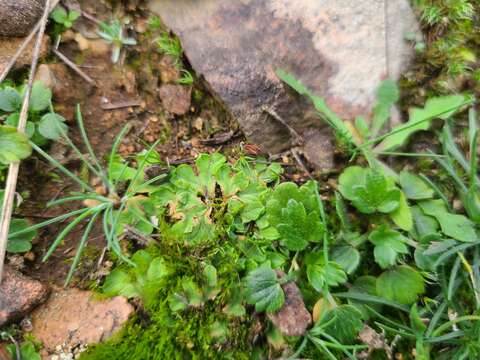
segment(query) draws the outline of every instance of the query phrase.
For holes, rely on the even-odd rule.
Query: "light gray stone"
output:
[[[369,117],[379,82],[387,77],[397,78],[406,67],[413,55],[413,48],[403,40],[405,31],[418,31],[418,25],[407,0],[201,0],[149,0],[151,10],[159,15],[167,26],[180,37],[185,53],[196,72],[202,76],[239,122],[246,136],[269,153],[277,153],[296,144],[291,131],[276,118],[276,114],[303,138],[305,153],[311,162],[320,167],[332,167],[333,140],[331,132],[323,122],[317,118],[307,102],[301,101],[277,79],[274,71],[279,67],[293,74],[318,95],[324,97],[328,105],[341,116],[348,119],[359,115]]]

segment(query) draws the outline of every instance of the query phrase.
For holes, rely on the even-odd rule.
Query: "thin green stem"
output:
[[[45,255],[41,261],[46,262],[56,249],[61,242],[73,229],[77,225],[86,218],[97,212],[102,211],[105,207],[104,203],[101,205],[90,209],[81,214],[65,227],[56,238]]]
[[[83,181],[76,175],[71,172],[62,165],[39,147],[31,141],[30,140],[30,144],[35,151],[36,151],[52,164],[59,170],[62,172],[78,184],[80,185],[83,190],[87,190],[93,192],[94,192],[94,189]]]
[[[480,316],[476,315],[465,315],[467,316],[462,316],[451,320],[441,325],[432,333],[432,337],[436,337],[438,336],[444,331],[455,324],[460,323],[466,321],[480,321]]]
[[[75,210],[71,212],[64,214],[61,215],[49,220],[33,225],[25,229],[20,230],[9,234],[9,238],[13,238],[13,237],[27,233],[47,226],[64,220],[76,215],[80,214],[89,210],[89,208],[84,208],[76,210]]]
[[[72,278],[80,260],[81,256],[86,244],[88,237],[95,222],[100,212],[96,212],[92,217],[87,225],[77,249],[74,259],[70,268],[64,284],[64,288],[68,286]]]

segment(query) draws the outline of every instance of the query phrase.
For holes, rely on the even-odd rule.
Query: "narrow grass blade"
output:
[[[99,173],[103,174],[102,175],[102,179],[107,180],[107,178],[106,174],[97,157],[91,145],[87,134],[84,126],[83,117],[81,111],[80,105],[78,104],[77,103],[76,110],[76,115],[77,121],[83,141],[92,160]]]
[[[452,209],[447,197],[433,181],[425,175],[423,174],[419,174],[419,175],[434,191],[442,200],[446,206],[449,211],[453,210]]]
[[[116,154],[119,146],[122,140],[131,127],[131,123],[127,123],[122,129],[118,135],[117,136],[112,147],[111,152],[109,159],[108,170],[108,180],[112,183],[113,183],[112,174],[113,166]]]
[[[83,234],[77,249],[74,259],[70,268],[64,284],[64,288],[68,286],[72,278],[77,267],[84,249],[90,233],[93,226],[100,212],[98,212],[93,215],[88,224]]]
[[[459,269],[461,264],[461,260],[458,256],[455,260],[453,267],[452,267],[449,279],[447,293],[447,300],[451,302],[454,294],[454,290],[459,287],[455,287]]]
[[[466,316],[461,316],[452,320],[449,321],[441,325],[432,333],[432,337],[436,337],[453,325],[456,324],[466,321],[480,321],[480,316],[474,315],[464,315]]]
[[[335,297],[351,299],[360,301],[380,304],[386,305],[405,312],[409,313],[410,309],[406,306],[399,303],[394,302],[377,296],[361,293],[351,292],[341,292],[331,294]]]
[[[432,317],[431,321],[429,322],[428,327],[425,333],[425,335],[428,339],[430,337],[442,315],[447,307],[447,302],[443,301],[437,309]]]
[[[457,252],[461,252],[465,250],[475,246],[480,245],[480,241],[476,241],[476,242],[462,244],[454,247],[445,252],[437,259],[433,265],[435,267],[436,267],[444,262],[451,256],[457,253]]]
[[[49,220],[33,225],[25,229],[9,234],[9,238],[13,238],[13,237],[39,229],[47,226],[64,220],[76,215],[80,214],[89,210],[89,208],[83,208],[81,209],[75,210],[71,212],[64,214],[61,215]]]
[[[37,145],[30,141],[30,145],[41,155],[59,170],[70,178],[78,184],[80,185],[83,190],[88,190],[94,192],[94,190],[91,186],[87,184],[76,175],[71,172],[62,165],[39,147]]]
[[[105,197],[99,195],[87,194],[81,194],[83,195],[78,195],[61,198],[47,203],[47,207],[50,207],[63,204],[68,202],[75,201],[81,201],[89,199],[97,200],[103,202],[111,202],[111,200]]]
[[[96,212],[100,212],[106,206],[101,204],[101,206],[87,210],[76,218],[64,228],[56,238],[45,255],[42,260],[44,262],[48,260],[48,259],[53,253],[61,242],[73,229],[77,225],[82,221]]]
[[[469,142],[470,164],[470,186],[479,185],[478,172],[478,156],[477,152],[478,136],[479,132],[477,124],[476,115],[476,110],[472,107],[469,112]]]

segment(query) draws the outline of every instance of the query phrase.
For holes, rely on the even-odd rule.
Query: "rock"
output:
[[[17,50],[23,42],[24,38],[12,38],[0,37],[0,74],[4,70],[6,66]],[[32,57],[34,44],[34,41],[31,41],[22,54],[17,60],[13,68],[20,68],[27,65],[31,64]],[[43,36],[42,43],[40,51],[40,59],[43,59],[48,54],[49,46],[49,40],[47,36]]]
[[[160,74],[160,79],[163,84],[176,83],[180,79],[181,75],[180,71],[176,65],[175,67],[175,60],[172,56],[164,55],[160,61],[157,66]]]
[[[41,81],[45,87],[50,89],[51,90],[54,88],[57,82],[54,74],[49,65],[45,64],[40,64],[38,67],[37,72],[35,76],[35,81]]]
[[[281,286],[285,294],[285,300],[284,304],[280,310],[273,314],[268,314],[268,317],[272,322],[280,331],[284,336],[300,336],[304,335],[307,329],[312,324],[312,319],[310,314],[306,308],[300,291],[294,282],[289,282]]]
[[[191,87],[180,85],[166,84],[159,87],[159,96],[166,111],[172,114],[179,115],[184,115],[189,111],[191,103]]]
[[[0,0],[0,36],[23,36],[28,35],[36,23],[40,18],[43,12],[45,0]]]
[[[418,30],[418,25],[407,0],[244,0],[240,1],[216,0],[201,3],[191,0],[150,0],[150,9],[159,15],[166,26],[180,37],[184,51],[195,71],[206,80],[210,87],[238,120],[248,139],[262,146],[263,150],[270,153],[278,153],[295,145],[295,138],[284,122],[303,138],[305,156],[317,167],[332,167],[333,137],[325,122],[319,119],[308,102],[302,101],[281,83],[275,74],[276,69],[281,68],[291,73],[318,95],[324,98],[331,109],[347,120],[359,116],[370,117],[376,91],[381,80],[388,76],[396,79],[414,54],[412,47],[403,41],[404,32]]]
[[[8,323],[19,320],[25,316],[36,307],[36,306],[45,301],[48,296],[48,289],[38,281],[30,279],[13,269],[7,265],[4,271],[4,278],[0,285],[0,328]]]
[[[116,332],[129,317],[134,310],[124,297],[116,297],[105,300],[97,300],[93,298],[92,292],[75,289],[58,289],[51,296],[49,300],[32,314],[33,334],[36,339],[42,342],[46,352],[50,354],[56,352],[57,347],[65,349],[72,349],[76,347],[100,342],[108,338]]]

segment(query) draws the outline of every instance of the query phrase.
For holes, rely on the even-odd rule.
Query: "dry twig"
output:
[[[3,207],[0,219],[0,282],[2,281],[3,269],[7,244],[11,217],[12,215],[17,181],[20,162],[16,162],[11,164],[10,163],[4,197]],[[50,0],[46,0],[44,12],[40,21],[40,25],[38,31],[32,59],[29,77],[19,118],[18,129],[20,132],[24,133],[27,120],[30,96],[39,57],[41,44],[50,11]]]
[[[57,57],[61,60],[75,72],[91,85],[96,86],[95,81],[92,79],[86,74],[74,63],[58,50],[58,49],[54,48],[53,51]]]

